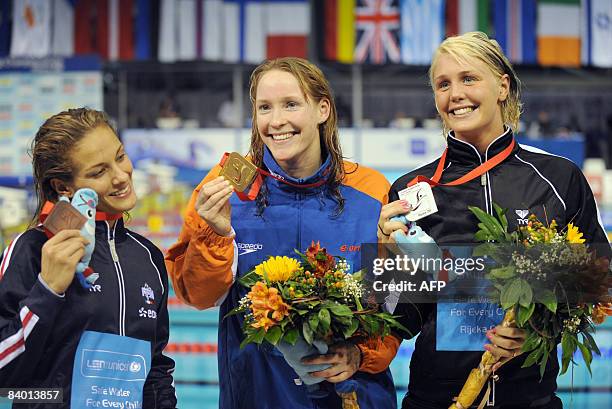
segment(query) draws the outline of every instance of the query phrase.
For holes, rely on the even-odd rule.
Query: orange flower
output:
[[[279,322],[286,316],[289,315],[289,305],[285,303],[276,288],[269,288],[262,282],[258,281],[251,289],[247,296],[251,301],[251,308],[256,321],[251,324],[254,328],[259,328],[263,327],[265,331]]]
[[[323,277],[327,271],[332,270],[335,266],[335,260],[333,256],[328,254],[327,253],[326,249],[321,247],[319,241],[315,244],[313,240],[310,247],[306,251],[306,256],[309,263],[315,268],[314,275],[318,278]]]
[[[595,306],[591,316],[595,324],[601,324],[605,321],[606,317],[612,315],[612,303],[600,303]]]

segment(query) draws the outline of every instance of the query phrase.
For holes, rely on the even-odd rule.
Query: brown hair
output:
[[[73,164],[68,160],[71,149],[86,135],[91,131],[101,126],[107,126],[117,134],[107,115],[103,112],[87,108],[77,108],[61,112],[48,118],[39,129],[36,134],[31,146],[31,151],[35,192],[37,196],[37,209],[31,224],[37,223],[43,206],[46,201],[57,202],[58,194],[50,183],[55,178],[68,183],[72,182],[74,175]]]
[[[433,70],[438,58],[442,54],[447,54],[452,56],[458,61],[465,61],[465,56],[476,58],[485,63],[491,71],[497,78],[501,78],[505,74],[509,76],[510,88],[507,98],[501,102],[501,114],[504,125],[508,125],[516,132],[518,129],[519,121],[522,109],[521,94],[521,83],[515,71],[496,40],[489,38],[484,32],[469,32],[461,35],[450,37],[443,41],[434,53],[429,71],[429,78],[432,88],[434,87],[433,80]],[[449,130],[444,123],[444,134],[447,134]]]
[[[276,70],[290,73],[295,77],[304,96],[308,101],[315,104],[324,99],[328,99],[330,106],[330,110],[328,119],[318,126],[319,135],[322,147],[330,157],[330,175],[326,183],[326,187],[337,204],[336,214],[340,214],[344,208],[344,199],[341,194],[339,188],[345,174],[341,149],[338,132],[338,121],[337,112],[331,88],[323,73],[317,66],[302,58],[286,57],[266,61],[254,69],[250,77],[250,88],[249,92],[252,105],[252,122],[251,141],[249,155],[256,166],[261,167],[263,163],[264,144],[257,127],[256,90],[263,75],[270,71]],[[267,191],[263,186],[257,198],[258,208],[261,215],[267,204]]]

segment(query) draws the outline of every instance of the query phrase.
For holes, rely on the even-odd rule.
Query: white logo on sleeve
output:
[[[263,245],[259,243],[236,243],[237,247],[239,251],[239,256],[247,254],[256,252],[263,249]]]
[[[141,293],[144,298],[145,298],[145,302],[150,305],[150,304],[154,304],[154,293],[151,287],[150,287],[146,282],[142,288],[141,286]]]
[[[528,221],[527,217],[529,213],[529,209],[519,209],[515,210],[516,215],[520,217],[517,218],[517,223],[520,225],[527,225]]]

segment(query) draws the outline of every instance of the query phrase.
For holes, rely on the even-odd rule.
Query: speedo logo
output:
[[[237,246],[239,254],[237,255],[243,255],[251,253],[256,252],[263,249],[263,245],[259,243],[237,243]]]

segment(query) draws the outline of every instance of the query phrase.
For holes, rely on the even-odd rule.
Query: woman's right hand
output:
[[[50,289],[51,288],[56,294],[63,294],[72,282],[76,271],[76,267],[78,263],[83,256],[85,251],[85,246],[90,242],[81,235],[79,230],[62,230],[48,240],[42,247],[41,260],[41,277]]]
[[[195,203],[195,209],[198,214],[218,235],[225,236],[229,236],[232,230],[231,223],[231,208],[229,200],[233,192],[233,187],[224,177],[220,176],[215,179],[203,185],[199,193]]]
[[[408,232],[408,227],[404,224],[398,221],[390,221],[392,217],[409,213],[413,209],[408,202],[404,200],[397,200],[387,204],[382,207],[380,216],[378,222],[378,230],[377,235],[380,243],[394,243],[393,234],[395,231],[400,230],[407,234]]]

